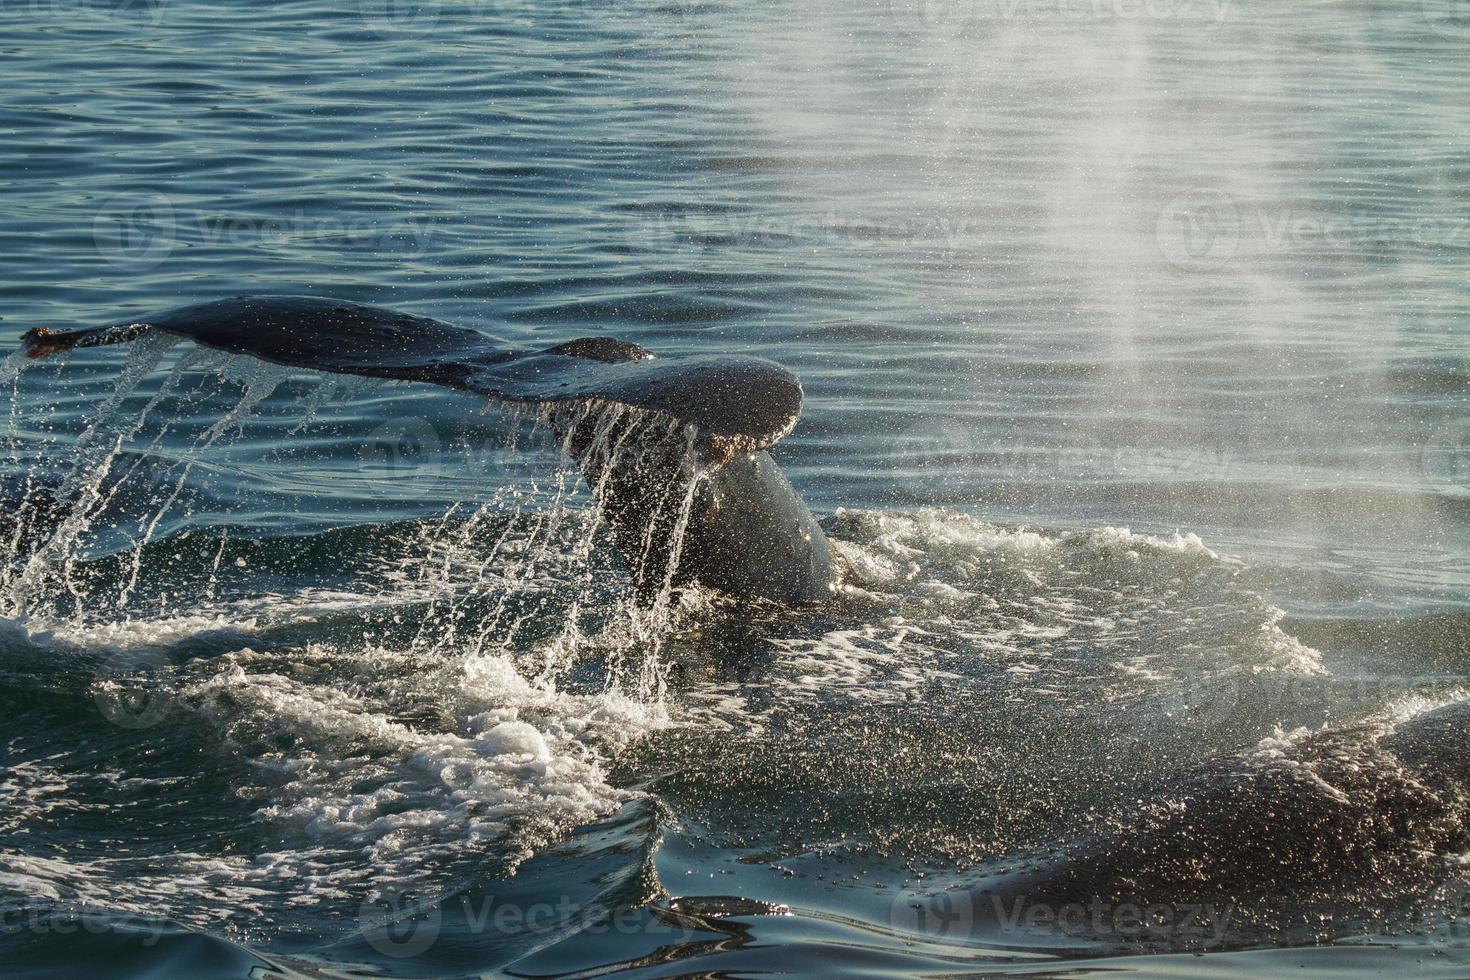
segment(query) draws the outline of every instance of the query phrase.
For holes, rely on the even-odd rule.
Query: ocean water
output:
[[[1470,976],[1470,9],[1455,0],[812,0],[802,3],[521,0],[0,0],[0,756],[0,961],[7,976],[499,976]],[[376,303],[477,327],[525,349],[586,335],[616,335],[661,353],[756,353],[803,378],[804,418],[773,454],[828,528],[848,575],[830,606],[795,610],[690,592],[654,617],[638,608],[577,475],[525,421],[463,393],[315,376],[150,341],[27,364],[10,353],[30,327],[79,328],[235,293],[294,293]]]

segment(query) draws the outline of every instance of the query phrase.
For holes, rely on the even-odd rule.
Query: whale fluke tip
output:
[[[69,342],[65,334],[59,334],[46,327],[37,327],[22,335],[22,344],[27,357],[33,360],[44,358],[70,350],[74,345],[74,341]]]

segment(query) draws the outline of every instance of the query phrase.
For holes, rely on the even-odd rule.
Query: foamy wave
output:
[[[277,921],[285,910],[330,909],[388,891],[430,894],[471,876],[506,872],[570,829],[607,815],[637,795],[608,784],[604,767],[619,751],[667,721],[663,709],[616,693],[573,695],[529,682],[505,656],[486,654],[460,659],[426,658],[404,650],[367,647],[347,651],[313,642],[280,654],[243,645],[221,654],[173,664],[166,656],[145,663],[143,672],[108,673],[94,665],[134,643],[147,651],[213,636],[249,640],[254,621],[214,614],[71,630],[66,636],[29,632],[17,624],[6,624],[17,640],[37,649],[69,649],[96,668],[88,693],[139,710],[158,710],[140,721],[150,740],[183,727],[206,735],[202,749],[232,759],[257,800],[252,821],[262,836],[280,842],[267,853],[185,850],[160,863],[145,856],[119,861],[79,852],[62,861],[0,854],[0,874],[13,877],[12,899],[27,902],[44,899],[217,925],[260,914]],[[40,762],[12,768],[0,786],[0,814],[33,821],[49,811],[74,814],[95,793],[70,774]],[[300,603],[269,610],[272,616],[303,614]],[[145,777],[115,774],[135,789]]]
[[[1060,534],[997,527],[969,516],[927,508],[909,515],[840,510],[829,524],[833,540],[852,572],[846,595],[869,620],[860,626],[835,630],[818,639],[780,642],[793,664],[828,682],[860,683],[873,676],[875,658],[908,663],[914,672],[936,672],[949,657],[991,659],[1020,679],[1046,675],[1054,663],[1112,658],[1112,668],[1136,677],[1158,679],[1242,670],[1321,671],[1321,654],[1279,629],[1282,612],[1234,582],[1240,565],[1215,553],[1193,534],[1154,537],[1115,527]]]

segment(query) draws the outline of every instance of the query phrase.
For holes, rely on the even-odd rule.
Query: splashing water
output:
[[[11,384],[16,380],[24,369],[28,359],[23,349],[17,349],[0,361],[0,384]]]
[[[578,661],[592,654],[605,660],[606,688],[656,705],[667,687],[658,652],[684,598],[676,586],[677,566],[703,470],[695,463],[695,431],[667,417],[604,401],[551,405],[490,404],[501,413],[506,447],[529,454],[559,449],[548,482],[497,487],[484,502],[458,501],[411,536],[391,568],[371,567],[379,597],[400,602],[411,594],[424,602],[409,649],[415,655],[463,666],[487,658],[513,657],[539,686],[551,692]],[[72,465],[53,490],[44,488],[33,467],[0,566],[0,614],[19,619],[55,616],[63,600],[73,621],[86,620],[100,601],[110,613],[134,606],[148,550],[182,499],[210,450],[230,433],[243,433],[251,417],[287,379],[288,371],[262,362],[190,347],[165,373],[157,389],[135,413],[123,408],[147,376],[163,363],[176,341],[157,333],[135,343],[109,395],[75,441]],[[150,438],[144,433],[160,405],[178,394],[186,378],[202,372],[239,391],[234,403],[188,442],[163,475],[151,472],[141,512],[134,515],[116,586],[103,594],[87,589],[80,570],[99,549],[98,538],[120,522],[114,514],[177,421],[164,419]],[[601,500],[615,470],[665,461],[672,448],[679,460],[642,537],[642,562],[662,553],[668,562],[650,595],[636,595],[622,585],[612,564],[598,553],[606,530]],[[292,433],[302,433],[329,399],[365,382],[329,380],[314,388]],[[220,533],[202,593],[210,601],[217,595],[230,534]],[[16,377],[27,362],[11,357]],[[660,529],[669,529],[670,541],[658,541]],[[574,460],[591,476],[585,484]]]
[[[606,660],[606,688],[655,705],[663,699],[667,679],[659,655],[666,636],[676,627],[680,605],[693,601],[676,588],[677,566],[702,473],[693,463],[694,433],[664,417],[615,404],[595,403],[541,407],[507,406],[508,443],[529,452],[550,433],[559,449],[548,488],[505,486],[461,517],[466,505],[457,502],[404,546],[419,556],[378,572],[402,594],[405,589],[429,596],[410,648],[419,654],[440,659],[461,653],[467,662],[490,657],[514,657],[534,683],[549,691],[582,659],[592,654]],[[666,549],[669,560],[651,597],[623,588],[597,550],[607,527],[601,501],[615,469],[640,466],[640,457],[663,458],[672,445],[686,462],[659,500],[643,541],[642,560],[648,561],[656,546]],[[587,446],[573,447],[574,432],[591,432]],[[669,542],[654,540],[659,527],[672,529]],[[572,461],[594,476],[585,484]]]
[[[171,372],[164,389],[131,420],[118,419],[118,408],[126,397],[135,390],[142,378],[156,368],[175,341],[160,334],[144,340],[133,347],[110,396],[100,406],[93,422],[78,438],[74,449],[75,467],[51,497],[51,505],[66,518],[27,556],[12,552],[0,582],[1,609],[8,615],[23,615],[34,610],[48,584],[59,583],[74,601],[77,614],[81,613],[82,597],[73,577],[80,542],[112,497],[103,488],[121,451],[140,431],[178,372]],[[26,534],[36,503],[29,493],[22,502],[13,537],[17,546]]]
[[[398,531],[340,574],[343,592],[295,588],[288,598],[251,579],[258,542],[224,528],[197,543],[164,532],[213,474],[217,449],[242,432],[289,377],[282,368],[189,347],[148,391],[143,384],[170,355],[172,343],[147,337],[130,349],[123,370],[70,449],[68,467],[49,479],[39,463],[31,467],[18,519],[0,551],[0,613],[17,628],[6,662],[80,663],[105,719],[102,740],[169,721],[169,729],[145,732],[163,758],[193,728],[232,748],[223,761],[248,808],[242,824],[270,828],[273,846],[243,850],[205,835],[183,850],[169,843],[169,871],[156,871],[149,843],[139,842],[127,884],[89,885],[106,856],[79,851],[54,864],[0,854],[0,874],[21,884],[18,901],[107,906],[144,915],[165,906],[189,923],[249,937],[251,915],[265,915],[276,930],[385,893],[441,894],[467,874],[507,873],[570,828],[604,816],[638,795],[606,783],[602,761],[667,721],[662,647],[687,604],[669,567],[650,597],[631,588],[611,549],[598,500],[614,468],[676,453],[692,459],[693,434],[659,416],[602,403],[554,407],[500,406],[506,444],[526,454],[556,452],[548,477],[498,486],[485,499],[455,501],[438,517]],[[688,461],[670,482],[652,522],[674,531],[663,547],[676,563],[701,473]],[[195,383],[232,398],[202,423],[161,415],[191,400]],[[341,386],[324,386],[308,400],[299,433]],[[158,799],[198,780],[157,775]],[[596,458],[598,478],[584,482],[574,459]],[[571,432],[592,433],[590,443],[573,452]],[[194,567],[195,578],[171,578],[174,564]],[[36,780],[77,778],[37,772]]]
[[[634,640],[639,605],[581,473],[507,461],[516,473],[434,469],[458,444],[362,466],[362,440],[402,415],[481,438],[463,395],[375,389],[340,407],[331,384],[291,379],[197,457],[192,444],[238,402],[184,377],[113,460],[69,569],[82,609],[56,566],[0,627],[0,917],[31,899],[169,916],[196,929],[125,958],[117,936],[6,931],[1,957],[15,972],[154,975],[219,951],[222,975],[293,973],[293,952],[310,951],[303,975],[883,974],[1467,976],[1464,876],[1447,878],[1438,934],[1388,937],[1366,921],[1393,870],[1411,899],[1466,850],[1464,726],[1374,720],[1405,697],[1463,700],[1470,646],[1464,410],[1466,22],[1453,3],[1219,3],[497,4],[247,5],[175,3],[161,19],[132,16],[143,4],[0,5],[7,31],[8,349],[22,324],[90,322],[98,308],[163,308],[175,291],[322,291],[411,303],[456,322],[494,314],[516,346],[605,331],[676,350],[767,349],[814,387],[786,469],[821,511],[853,584],[818,613],[692,607],[715,598],[675,591],[648,644]],[[365,898],[398,889],[519,888],[525,906],[608,884],[607,833],[569,827],[625,805],[626,786],[651,794],[675,818],[645,832],[659,881],[697,912],[702,894],[787,904],[789,918],[731,913],[728,933],[535,937],[504,945],[453,920],[421,964],[340,946]],[[1076,961],[1093,937],[984,931],[948,914],[988,912],[1023,860],[1044,866],[1051,910],[1139,880],[1127,902],[1232,902],[1240,947],[1293,941],[1252,924],[1312,916],[1313,935],[1367,934],[1343,947]],[[71,450],[123,363],[116,349],[0,369],[22,392],[4,434],[0,527],[1,605],[27,560],[73,511],[54,491],[84,470]],[[648,662],[668,675],[667,727],[636,696]],[[175,354],[117,408],[126,432]],[[557,450],[556,432],[522,410],[527,450]],[[195,66],[173,99],[127,96]],[[239,56],[200,59],[202,29]],[[619,912],[649,897],[626,887]]]

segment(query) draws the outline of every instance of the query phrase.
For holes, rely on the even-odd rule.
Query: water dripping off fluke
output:
[[[122,453],[147,424],[150,415],[181,374],[178,366],[166,377],[160,391],[130,418],[120,409],[126,399],[136,391],[144,378],[158,366],[177,339],[161,336],[148,338],[133,347],[112,389],[71,448],[72,466],[56,485],[48,487],[39,480],[27,479],[27,494],[21,501],[0,574],[0,611],[10,617],[36,613],[58,589],[70,597],[76,617],[82,614],[83,596],[74,574],[86,539],[126,479],[110,479]]]
[[[410,643],[416,654],[433,657],[532,654],[535,676],[551,684],[589,651],[606,666],[607,686],[657,698],[665,684],[658,654],[684,596],[708,589],[780,602],[819,602],[831,597],[837,579],[832,554],[817,523],[765,450],[790,432],[800,411],[802,390],[796,377],[770,361],[735,355],[664,357],[612,338],[584,338],[542,351],[510,351],[476,331],[389,310],[332,300],[291,297],[238,297],[165,311],[148,319],[62,333],[34,330],[23,338],[28,355],[40,359],[120,344],[134,345],[128,367],[100,416],[109,419],[178,338],[228,358],[214,372],[242,389],[237,401],[162,470],[148,464],[150,484],[130,489],[131,474],[159,445],[136,446],[148,416],[177,385],[178,365],[133,425],[92,426],[78,439],[77,466],[55,497],[65,518],[34,547],[18,547],[6,573],[7,608],[21,614],[55,608],[60,596],[80,619],[100,595],[78,578],[97,554],[125,555],[105,597],[112,611],[131,608],[144,590],[151,547],[170,536],[167,521],[198,524],[189,496],[213,476],[203,455],[254,413],[294,367],[367,379],[426,383],[480,395],[510,416],[511,449],[526,430],[551,436],[562,460],[547,483],[496,488],[487,505],[474,489],[464,489],[404,571],[380,576],[379,583],[410,583],[420,596]],[[223,544],[199,590],[213,596],[221,585]],[[121,489],[147,501],[121,513],[115,505]],[[139,462],[119,476],[117,462],[127,454]],[[684,562],[686,541],[698,543]]]
[[[502,449],[519,454],[553,451],[545,477],[493,487],[486,498],[460,500],[397,543],[403,553],[365,562],[358,578],[368,598],[409,606],[407,644],[412,653],[457,671],[474,658],[504,657],[537,686],[554,691],[582,661],[599,663],[605,689],[645,702],[658,702],[666,684],[660,651],[677,618],[681,591],[692,585],[677,572],[701,477],[693,428],[659,413],[591,399],[548,405],[489,402],[502,415]],[[231,587],[238,551],[251,547],[248,536],[224,527],[210,531],[197,591],[170,597],[171,610],[146,593],[160,544],[178,511],[192,506],[190,494],[214,472],[205,457],[240,433],[288,376],[286,368],[192,346],[168,363],[176,339],[158,332],[138,338],[115,382],[72,443],[69,465],[50,478],[36,472],[21,490],[16,517],[0,539],[0,613],[11,618],[78,623],[217,608],[242,590]],[[193,402],[183,391],[202,377],[213,389],[235,392],[212,422],[188,424],[170,414]],[[304,402],[301,432],[337,388],[329,381]],[[636,526],[623,519],[633,505],[641,517]]]
[[[28,358],[24,350],[17,349],[0,361],[0,384],[11,384],[18,378],[27,364]]]
[[[691,584],[678,577],[678,565],[702,473],[695,461],[693,433],[662,416],[612,403],[593,402],[537,407],[502,405],[506,446],[522,453],[553,449],[549,478],[527,487],[502,486],[481,504],[456,503],[437,521],[426,523],[405,549],[416,555],[411,568],[398,567],[386,576],[400,591],[421,596],[422,610],[409,646],[417,653],[450,664],[490,657],[509,659],[537,686],[554,691],[579,663],[591,659],[603,664],[604,689],[645,702],[659,702],[667,682],[661,654],[666,637],[677,627],[681,593]],[[627,481],[642,483],[657,472],[647,498],[629,501]],[[632,503],[652,505],[636,527],[619,521]]]

